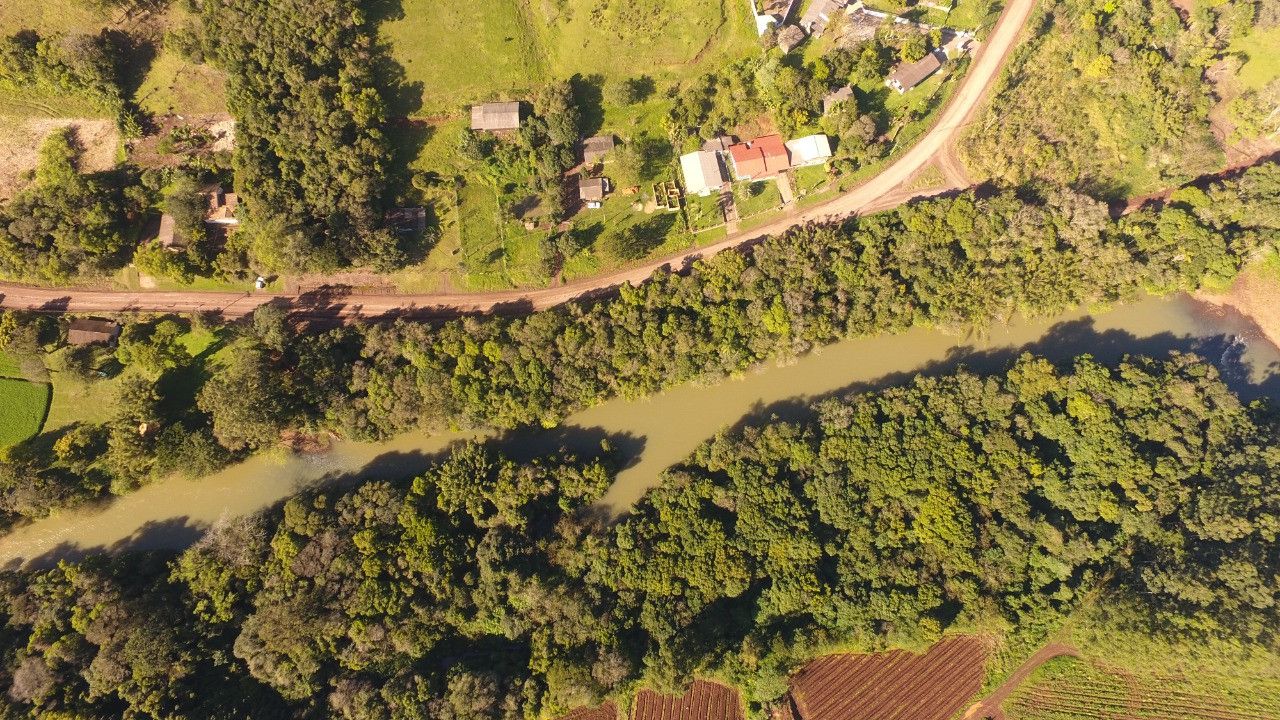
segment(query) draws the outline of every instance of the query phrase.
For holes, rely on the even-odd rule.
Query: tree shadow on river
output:
[[[1003,373],[1019,356],[1028,353],[1045,358],[1064,370],[1079,356],[1086,354],[1104,365],[1113,366],[1128,356],[1146,356],[1161,359],[1174,352],[1195,354],[1218,369],[1224,383],[1245,402],[1261,398],[1280,398],[1280,367],[1257,368],[1265,377],[1257,383],[1251,378],[1254,370],[1244,357],[1248,347],[1238,335],[1190,336],[1164,332],[1143,336],[1119,329],[1097,330],[1093,317],[1057,323],[1036,341],[1016,346],[979,351],[972,345],[956,345],[943,359],[932,361],[914,369],[887,374],[870,381],[856,383],[822,394],[796,397],[772,403],[758,403],[731,428],[731,432],[773,421],[799,422],[814,418],[813,404],[821,400],[880,390],[910,383],[916,376],[942,376],[963,368],[980,375]]]
[[[615,471],[621,471],[635,463],[643,455],[646,439],[630,433],[611,432],[602,427],[580,427],[569,425],[546,430],[507,432],[480,440],[488,447],[517,462],[525,462],[550,455],[570,455],[582,459],[604,457]],[[108,544],[84,545],[65,541],[37,555],[13,558],[0,566],[0,570],[52,567],[62,560],[76,561],[91,555],[130,553],[162,550],[171,552],[195,544],[209,529],[211,525],[183,516],[147,522],[127,537]],[[384,481],[403,484],[444,460],[456,448],[469,440],[459,438],[437,451],[390,451],[377,455],[355,471],[335,471],[298,485],[288,497],[305,492],[343,491],[369,481]],[[262,514],[278,513],[289,498],[285,497],[258,512]],[[111,498],[93,504],[103,509],[110,505]]]

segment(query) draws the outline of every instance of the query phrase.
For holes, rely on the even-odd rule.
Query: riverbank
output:
[[[1114,363],[1127,354],[1164,355],[1171,351],[1194,352],[1218,366],[1229,385],[1245,399],[1280,393],[1280,377],[1270,369],[1280,364],[1280,351],[1266,343],[1252,341],[1260,332],[1233,309],[1215,309],[1183,295],[1167,298],[1146,298],[1094,314],[1076,310],[1037,320],[1020,319],[992,327],[980,337],[961,337],[920,327],[898,334],[855,338],[826,346],[787,365],[768,365],[736,379],[712,385],[684,384],[645,399],[608,401],[567,418],[559,429],[527,429],[497,437],[502,449],[517,460],[565,450],[583,452],[599,448],[604,439],[614,448],[623,467],[603,503],[615,512],[623,512],[659,481],[666,468],[679,463],[717,431],[772,418],[799,419],[815,398],[875,389],[907,382],[917,374],[936,375],[964,366],[980,373],[1000,372],[1022,352],[1032,352],[1063,363],[1085,352],[1104,363]],[[151,484],[130,494],[29,523],[0,537],[0,566],[47,565],[94,552],[184,548],[218,521],[263,510],[304,489],[326,484],[411,477],[426,468],[452,443],[477,434],[413,432],[382,443],[334,442],[329,452],[317,455],[278,452],[259,455],[196,482],[177,478]]]
[[[1193,294],[1196,299],[1219,308],[1228,307],[1247,317],[1255,323],[1266,338],[1280,349],[1280,274],[1271,269],[1280,263],[1273,261],[1242,272],[1225,292],[1219,293],[1200,291]]]

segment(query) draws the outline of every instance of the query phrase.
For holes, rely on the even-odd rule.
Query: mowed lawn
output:
[[[50,401],[50,385],[42,383],[36,383],[10,378],[0,378],[0,448],[7,448],[39,433],[43,424]]]

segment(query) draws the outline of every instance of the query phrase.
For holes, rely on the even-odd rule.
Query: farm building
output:
[[[901,94],[917,86],[940,68],[946,57],[939,52],[935,51],[927,54],[920,60],[913,63],[900,65],[890,76],[886,81],[887,85]]]
[[[801,44],[807,37],[806,33],[799,27],[795,25],[785,25],[777,35],[777,46],[785,53],[789,53]]]
[[[838,13],[843,11],[849,0],[814,0],[802,16],[799,22],[800,27],[811,35],[820,35],[834,16]]]
[[[838,104],[854,97],[854,91],[852,85],[846,85],[826,95],[823,99],[823,114],[826,115]]]
[[[426,211],[424,207],[403,207],[390,209],[386,214],[386,224],[399,234],[411,234],[424,232],[426,228]]]
[[[822,164],[832,157],[831,147],[828,137],[823,134],[815,134],[787,141],[785,145],[790,157],[791,167],[801,167]]]
[[[763,36],[771,26],[780,26],[785,23],[794,5],[796,0],[750,0],[758,35]]]
[[[607,178],[588,178],[579,176],[579,197],[590,208],[599,208],[605,196],[611,189]]]
[[[121,328],[119,324],[111,320],[95,319],[73,319],[68,327],[67,336],[67,342],[76,345],[105,344],[112,344],[120,334]]]
[[[772,176],[791,167],[786,147],[779,135],[768,135],[747,142],[734,145],[729,149],[737,179],[741,180],[756,179]]]
[[[238,207],[238,197],[236,193],[230,192],[225,192],[221,185],[213,185],[205,190],[205,194],[208,200],[208,205],[205,218],[205,222],[221,225],[235,225],[239,223],[236,214]]]
[[[475,105],[471,106],[471,129],[479,131],[502,131],[519,129],[520,123],[520,103],[514,102],[494,102]]]
[[[680,156],[680,161],[685,188],[687,193],[705,196],[723,189],[727,182],[716,153],[705,151],[697,151]]]
[[[606,154],[614,149],[615,145],[615,139],[613,135],[602,135],[588,138],[582,141],[582,155],[584,162],[593,163],[603,158]]]

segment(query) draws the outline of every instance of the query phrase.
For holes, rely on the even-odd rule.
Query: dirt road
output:
[[[1002,704],[1035,670],[1049,660],[1062,656],[1079,657],[1079,652],[1074,646],[1059,642],[1053,642],[1043,647],[1020,665],[999,687],[982,700],[969,708],[963,716],[962,720],[1003,720],[1004,716]]]
[[[934,191],[906,192],[896,188],[940,154],[945,153],[988,94],[1033,9],[1035,0],[1010,0],[984,44],[976,52],[968,73],[932,128],[900,158],[870,180],[833,200],[752,230],[736,233],[713,245],[552,288],[475,293],[336,295],[204,292],[116,291],[38,288],[0,283],[0,307],[58,312],[217,312],[228,318],[241,317],[260,305],[273,302],[284,304],[300,316],[320,318],[443,317],[472,313],[516,314],[553,306],[578,298],[604,292],[624,283],[639,284],[663,267],[681,269],[694,261],[806,223],[887,209]]]

